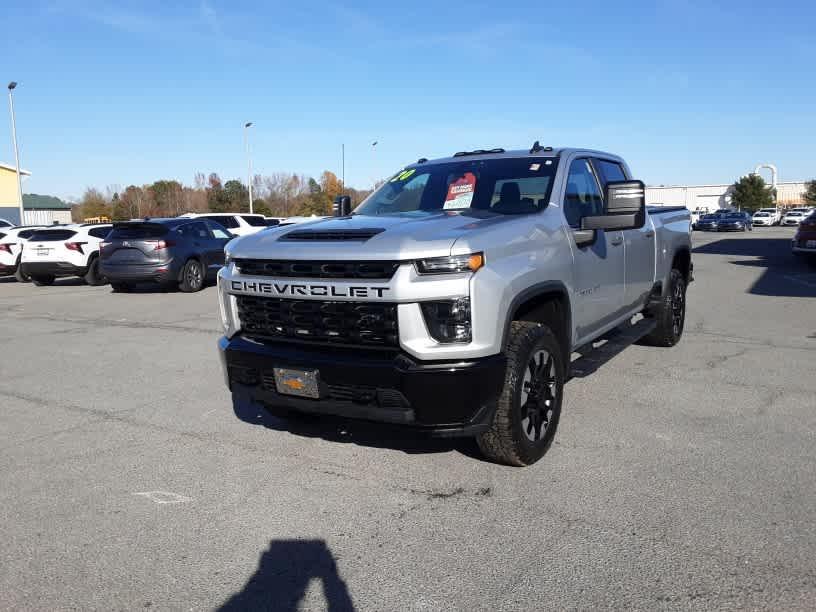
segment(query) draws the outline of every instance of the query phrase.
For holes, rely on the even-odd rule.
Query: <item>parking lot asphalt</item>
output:
[[[481,461],[472,442],[423,440],[358,424],[277,420],[250,406],[234,405],[223,383],[215,347],[220,327],[214,286],[196,294],[143,291],[125,295],[67,280],[43,288],[0,278],[0,608],[27,610],[86,609],[235,610],[243,609],[474,610],[634,608],[645,609],[814,609],[816,586],[816,270],[790,256],[791,228],[758,228],[750,234],[694,234],[695,281],[689,289],[686,333],[677,348],[616,347],[614,336],[600,351],[602,356],[568,383],[556,444],[540,463],[522,470]]]

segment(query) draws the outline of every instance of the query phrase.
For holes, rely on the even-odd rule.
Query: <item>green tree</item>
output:
[[[811,180],[806,183],[806,191],[804,197],[805,201],[809,204],[816,205],[816,180]]]
[[[309,178],[308,183],[308,194],[302,201],[297,210],[297,215],[306,216],[316,215],[321,216],[328,215],[331,204],[328,194],[323,191],[319,183],[313,178]]]
[[[220,178],[217,173],[211,173],[208,178],[207,195],[208,207],[211,212],[229,212],[229,203]]]
[[[130,218],[129,210],[125,201],[121,199],[118,193],[114,193],[111,199],[111,218],[116,221],[126,220]]]
[[[174,216],[181,214],[183,206],[183,187],[178,181],[172,180],[160,180],[153,183],[149,188],[152,194],[158,214],[169,216]]]
[[[80,214],[82,219],[94,218],[104,216],[111,217],[111,208],[106,198],[100,190],[93,188],[87,188],[80,202]]]
[[[259,198],[257,199],[253,199],[253,212],[256,214],[260,214],[266,216],[273,216],[271,209],[264,198]]]
[[[224,186],[225,196],[229,206],[228,210],[231,212],[249,212],[249,197],[247,188],[240,180],[229,180]]]
[[[752,174],[744,176],[734,183],[731,201],[732,205],[737,206],[742,210],[755,211],[760,208],[771,207],[775,205],[775,195],[767,185],[762,177],[756,174]]]

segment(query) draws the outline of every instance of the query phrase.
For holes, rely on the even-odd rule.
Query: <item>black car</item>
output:
[[[100,246],[100,271],[109,280],[114,291],[127,291],[137,282],[151,282],[166,285],[177,285],[182,291],[191,292],[202,290],[208,279],[213,278],[224,263],[224,247],[234,236],[225,228],[212,220],[197,218],[158,218],[130,222],[116,223],[104,242]]]
[[[697,222],[696,229],[703,231],[718,231],[718,226],[721,216],[717,214],[706,214],[700,218]]]
[[[751,215],[746,212],[730,212],[719,219],[717,226],[717,231],[752,231],[753,227],[753,223]]]

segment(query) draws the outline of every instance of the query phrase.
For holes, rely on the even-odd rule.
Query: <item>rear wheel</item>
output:
[[[18,258],[16,269],[14,274],[15,278],[18,282],[31,282],[31,277],[23,272],[22,266],[20,261]]]
[[[654,346],[671,347],[678,343],[684,330],[686,303],[686,282],[681,272],[676,268],[671,270],[668,290],[661,300],[660,306],[645,315],[655,318],[657,324],[654,330],[641,339],[640,343]]]
[[[99,272],[99,260],[96,256],[90,263],[87,271],[83,278],[87,285],[96,286],[105,284],[108,280]]]
[[[44,276],[31,276],[32,282],[37,286],[49,286],[53,284],[55,279],[54,275],[48,275]]]
[[[202,264],[197,259],[191,259],[187,261],[182,270],[182,277],[179,286],[180,290],[184,292],[197,292],[204,288],[204,272]]]
[[[479,448],[486,457],[500,463],[516,466],[525,466],[536,462],[546,453],[552,443],[560,417],[565,370],[563,352],[555,335],[547,326],[532,322],[517,321],[511,324],[510,338],[507,350],[507,367],[503,391],[498,401],[490,429],[476,438]]]

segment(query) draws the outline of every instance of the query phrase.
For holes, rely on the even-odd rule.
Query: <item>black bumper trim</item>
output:
[[[68,262],[62,262],[56,261],[54,262],[22,262],[21,264],[23,273],[32,276],[84,276],[87,272],[87,266],[77,266]]]
[[[263,343],[237,336],[230,340],[223,338],[218,343],[227,384],[236,396],[275,408],[373,421],[411,427],[436,436],[469,436],[485,431],[490,425],[496,400],[502,392],[507,358],[501,354],[483,358],[457,361],[422,362],[397,351],[385,356],[382,352],[297,346],[281,343]],[[321,386],[321,399],[311,399],[279,394],[270,382],[273,367],[299,368],[319,371]],[[333,388],[367,389],[355,397],[353,392],[339,396]]]

